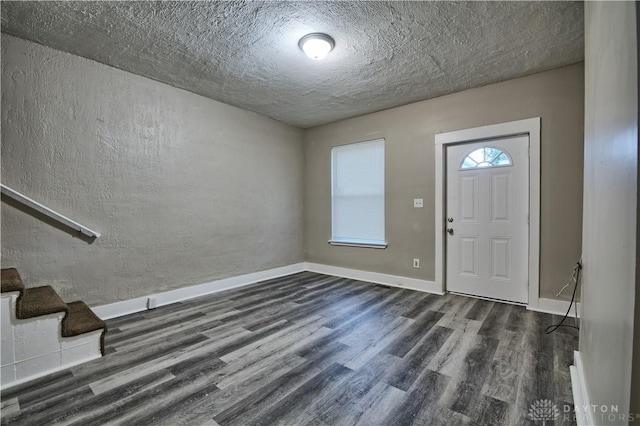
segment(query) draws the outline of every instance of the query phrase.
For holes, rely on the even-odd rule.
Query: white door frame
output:
[[[445,163],[446,145],[478,141],[525,134],[529,136],[529,240],[528,261],[529,265],[528,276],[528,309],[537,309],[539,302],[540,230],[540,117],[527,119],[492,125],[437,134],[435,136],[435,180],[436,184],[435,215],[436,256],[435,263],[435,282],[437,287],[445,291],[446,252],[445,237],[446,220],[445,216],[446,194],[446,170]]]

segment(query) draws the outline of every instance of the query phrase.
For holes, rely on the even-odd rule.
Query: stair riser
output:
[[[73,337],[61,337],[61,323],[64,313],[51,314],[23,320],[16,318],[15,310],[17,293],[2,293],[0,309],[2,340],[1,365],[2,370],[1,383],[3,388],[36,378],[46,374],[100,357],[100,339],[101,331],[96,331]]]

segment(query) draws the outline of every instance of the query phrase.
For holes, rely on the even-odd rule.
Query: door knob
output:
[[[450,234],[448,235],[453,235],[454,233],[454,229],[452,228],[448,228],[447,227],[446,232]]]

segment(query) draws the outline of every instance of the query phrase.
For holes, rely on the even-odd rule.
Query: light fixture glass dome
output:
[[[315,60],[319,60],[323,58],[334,48],[335,44],[334,40],[328,35],[321,33],[313,33],[307,35],[300,39],[299,46],[304,53],[310,58]]]

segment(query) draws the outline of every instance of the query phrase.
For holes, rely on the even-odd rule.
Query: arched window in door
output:
[[[481,168],[497,167],[512,166],[513,164],[509,155],[502,150],[494,147],[482,147],[474,150],[465,156],[462,161],[460,168],[462,170]]]

